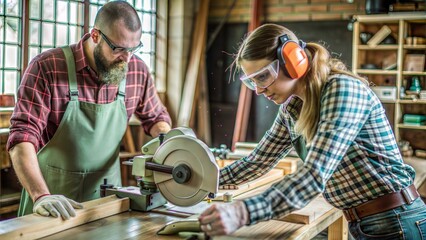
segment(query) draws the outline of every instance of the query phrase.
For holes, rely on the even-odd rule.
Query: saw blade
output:
[[[209,148],[200,140],[188,135],[180,135],[171,138],[166,141],[159,147],[154,155],[155,162],[164,165],[175,167],[182,164],[187,165],[191,171],[191,178],[186,182],[181,184],[176,182],[171,174],[159,172],[154,172],[154,181],[164,198],[174,205],[181,206],[191,206],[196,204],[203,200],[210,192],[217,193],[218,189],[219,168],[215,162],[215,159]]]

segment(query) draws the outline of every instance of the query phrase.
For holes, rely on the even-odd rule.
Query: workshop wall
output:
[[[365,0],[264,0],[264,17],[261,22],[277,22],[300,21],[311,21],[334,20],[348,20],[352,15],[359,14],[364,14],[365,8]],[[235,6],[231,12],[228,21],[230,23],[235,23],[248,22],[250,18],[251,4],[251,0],[236,0]],[[209,22],[219,22],[225,17],[228,10],[231,6],[234,0],[216,0],[210,2],[209,17]]]

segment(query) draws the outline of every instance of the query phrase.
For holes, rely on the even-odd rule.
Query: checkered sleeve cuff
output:
[[[253,197],[242,200],[245,204],[249,213],[249,217],[250,221],[249,225],[251,225],[255,224],[260,221],[272,219],[272,213],[271,204],[267,201],[263,195],[258,195]]]

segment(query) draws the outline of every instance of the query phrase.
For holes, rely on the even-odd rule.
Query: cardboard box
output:
[[[8,152],[6,150],[6,145],[8,137],[8,134],[2,135],[4,134],[0,135],[0,165],[1,169],[7,168],[11,167],[10,157]]]
[[[9,128],[10,126],[10,119],[11,117],[13,112],[11,111],[0,111],[0,128]]]
[[[383,58],[382,65],[382,69],[387,70],[392,70],[397,68],[397,56],[396,52],[394,52],[392,53],[387,55]]]
[[[425,58],[426,58],[424,54],[407,54],[405,58],[404,71],[408,71],[423,72],[424,70],[425,62]]]
[[[396,87],[386,86],[376,86],[370,88],[373,90],[380,100],[396,100],[396,94],[397,90]]]
[[[0,107],[14,107],[15,105],[15,99],[14,94],[0,94]]]

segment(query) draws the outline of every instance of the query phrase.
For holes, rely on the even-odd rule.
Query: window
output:
[[[92,28],[96,14],[99,8],[107,2],[106,0],[29,0],[29,5],[25,7],[22,0],[0,0],[0,94],[7,93],[11,93],[15,94],[21,78],[22,72],[30,60],[38,54],[46,50],[57,47],[78,42],[83,35],[85,30],[84,25],[85,21],[89,23],[88,30]],[[155,76],[156,40],[156,0],[128,0],[129,3],[134,6],[137,11],[142,22],[142,40],[144,47],[136,54],[143,59],[151,71],[154,78]],[[88,16],[84,16],[86,3],[89,7]],[[23,29],[27,29],[28,34],[22,34]],[[22,39],[27,35],[29,39]],[[21,26],[24,24],[28,24],[28,26]],[[22,14],[26,12],[30,14]]]
[[[21,39],[22,37],[20,33],[21,32],[22,8],[20,0],[1,0],[0,3],[0,93],[15,93],[17,88],[18,81],[16,80],[20,78],[21,60]]]

